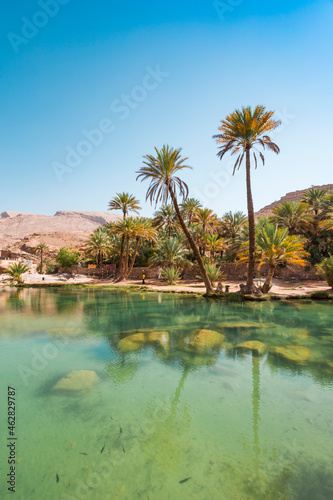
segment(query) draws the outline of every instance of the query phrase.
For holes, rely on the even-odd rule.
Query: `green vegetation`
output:
[[[327,282],[332,289],[333,287],[333,255],[331,255],[325,259],[319,264],[317,264],[317,267],[320,273],[324,275]]]
[[[35,247],[35,251],[36,253],[40,253],[40,263],[38,271],[41,273],[39,274],[43,274],[43,255],[48,251],[48,247],[45,243],[41,242]]]
[[[162,279],[167,282],[167,284],[171,285],[175,284],[176,281],[180,279],[180,275],[178,269],[173,267],[168,267],[162,270],[161,277]]]
[[[72,249],[69,249],[65,247],[62,247],[59,251],[56,257],[56,261],[59,265],[60,268],[65,268],[63,269],[69,268],[73,265],[77,264],[78,263],[80,258],[80,254],[79,252]]]
[[[24,264],[20,261],[17,263],[15,263],[11,265],[7,271],[6,271],[9,276],[9,280],[12,284],[17,285],[22,285],[24,282],[22,276],[25,273],[29,270],[29,267],[25,264]]]

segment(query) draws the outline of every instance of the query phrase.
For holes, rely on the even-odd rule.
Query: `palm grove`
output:
[[[274,208],[271,216],[255,220],[251,184],[251,168],[257,168],[259,161],[265,165],[265,153],[269,151],[278,154],[279,148],[268,135],[280,125],[274,118],[274,113],[266,111],[265,106],[257,106],[254,110],[249,107],[236,110],[222,121],[214,138],[218,146],[218,156],[222,161],[226,154],[235,155],[234,172],[244,164],[247,199],[247,214],[227,212],[220,218],[210,209],[201,205],[200,201],[191,197],[188,186],[181,178],[182,171],[191,168],[186,157],[182,156],[181,148],[176,149],[166,145],[143,157],[143,162],[137,173],[137,180],[147,183],[146,200],[158,207],[152,218],[140,217],[140,203],[133,194],[117,193],[109,204],[109,210],[122,212],[120,220],[100,227],[91,234],[86,243],[84,256],[70,249],[61,249],[56,258],[58,267],[65,267],[80,260],[95,262],[98,267],[103,263],[117,263],[117,281],[129,278],[134,266],[160,266],[162,278],[170,284],[174,283],[186,268],[195,265],[198,277],[204,282],[207,292],[211,293],[216,282],[223,279],[219,264],[224,262],[247,263],[247,283],[240,288],[243,293],[269,292],[276,267],[294,264],[303,266],[316,265],[333,287],[333,200],[333,194],[329,191],[312,188],[308,190],[300,202],[286,202]],[[256,271],[266,263],[266,279],[260,290],[254,282]],[[41,244],[35,249],[41,256],[40,268],[43,269],[43,255],[46,269],[55,265],[45,258],[46,248]]]

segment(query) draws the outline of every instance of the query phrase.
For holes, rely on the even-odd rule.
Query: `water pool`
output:
[[[1,422],[1,440],[0,459],[1,483],[0,498],[10,498],[6,478],[8,472],[7,386],[14,387],[16,410],[15,449],[16,499],[144,499],[238,499],[329,499],[333,497],[333,306],[327,302],[219,303],[189,296],[168,294],[113,292],[106,289],[28,289],[0,292]]]

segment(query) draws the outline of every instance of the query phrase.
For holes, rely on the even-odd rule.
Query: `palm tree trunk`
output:
[[[128,235],[126,238],[126,247],[124,261],[123,271],[118,280],[116,281],[120,281],[122,280],[126,277],[128,269],[129,250],[130,242],[130,238]]]
[[[196,244],[194,239],[185,223],[181,213],[179,207],[176,196],[171,187],[169,189],[170,195],[174,205],[175,210],[177,214],[179,221],[184,233],[187,238],[194,255],[197,261],[199,268],[201,276],[205,284],[207,293],[213,293],[213,289],[212,285],[208,276],[201,256],[198,248]]]
[[[136,241],[134,251],[130,265],[129,269],[125,277],[127,278],[131,273],[133,269],[136,257],[139,244],[140,238],[136,238]]]
[[[121,276],[122,272],[123,264],[124,250],[124,246],[125,238],[123,234],[121,241],[121,245],[119,261],[119,276]]]
[[[254,210],[252,194],[251,186],[250,163],[250,150],[248,146],[246,149],[246,176],[247,198],[248,217],[249,231],[249,253],[248,272],[246,288],[246,293],[253,293],[255,289],[253,281],[254,281],[255,265],[255,229]]]
[[[43,250],[41,250],[41,266],[40,273],[43,274]]]
[[[264,284],[262,288],[262,290],[264,293],[268,293],[271,287],[272,278],[273,278],[275,270],[275,267],[269,267],[267,276]]]

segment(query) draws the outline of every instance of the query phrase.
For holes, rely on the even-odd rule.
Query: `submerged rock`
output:
[[[248,341],[237,345],[236,348],[239,349],[244,350],[251,351],[257,354],[264,354],[266,348],[265,344],[259,341]]]
[[[273,347],[271,350],[272,353],[276,355],[295,362],[302,363],[306,361],[311,355],[311,351],[307,348],[302,346],[289,346],[285,347]]]
[[[200,329],[193,331],[190,338],[183,339],[184,347],[188,350],[192,350],[200,353],[205,352],[214,347],[219,347],[223,344],[224,340],[224,336],[218,332],[210,330]]]
[[[164,331],[151,331],[147,332],[143,332],[128,336],[120,340],[118,344],[119,349],[124,352],[135,351],[140,349],[144,345],[152,345],[156,344],[160,345],[164,350],[168,349],[170,340],[168,332]]]
[[[95,371],[83,370],[77,370],[71,372],[67,375],[59,380],[55,385],[52,390],[57,391],[84,392],[88,390],[100,380],[98,376]]]

